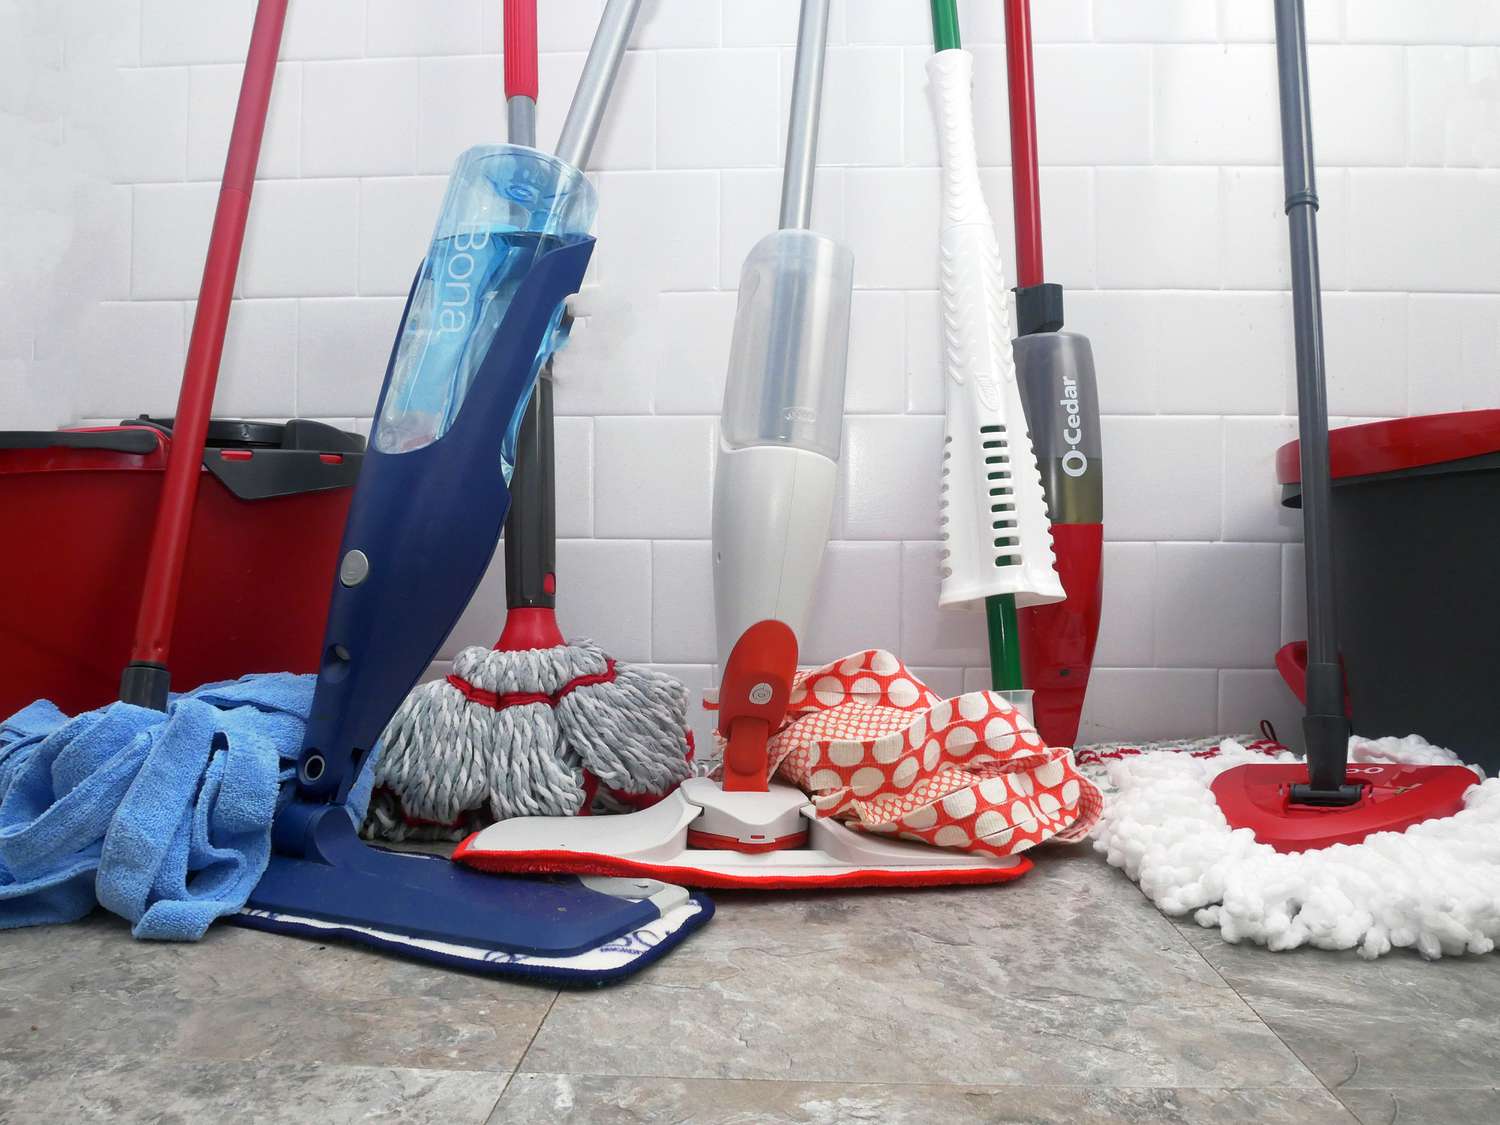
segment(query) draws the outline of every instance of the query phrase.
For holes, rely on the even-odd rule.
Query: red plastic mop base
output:
[[[1399,832],[1422,821],[1450,816],[1462,810],[1464,792],[1478,781],[1474,772],[1462,766],[1351,764],[1346,769],[1348,783],[1361,785],[1364,794],[1356,805],[1337,807],[1318,807],[1289,804],[1291,786],[1308,782],[1307,766],[1297,763],[1249,764],[1234,767],[1216,776],[1210,787],[1231,828],[1249,828],[1258,840],[1285,854],[1344,844],[1357,844],[1376,832]]]
[[[509,854],[473,850],[475,835],[461,842],[450,858],[456,863],[495,874],[545,875],[552,874],[654,879],[695,888],[719,890],[790,890],[910,888],[999,884],[1023,877],[1034,864],[1024,855],[1015,856],[1011,866],[937,867],[906,870],[841,869],[793,872],[785,870],[724,869],[707,861],[695,866],[691,847],[671,861],[654,862],[626,859],[617,856],[564,850]]]

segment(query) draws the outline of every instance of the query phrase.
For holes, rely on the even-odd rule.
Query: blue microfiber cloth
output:
[[[121,702],[69,719],[48,701],[37,702],[0,724],[0,929],[78,920],[99,904],[131,921],[136,938],[197,941],[216,918],[239,910],[268,866],[271,823],[279,804],[289,799],[315,677],[280,673],[211,684],[172,698],[165,714]],[[346,802],[356,825],[363,820],[373,781],[374,753]]]

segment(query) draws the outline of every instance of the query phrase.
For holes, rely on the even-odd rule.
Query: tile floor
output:
[[[1024,881],[999,889],[758,897],[720,894],[718,919],[665,961],[617,989],[573,993],[481,980],[362,952],[220,926],[192,947],[135,943],[114,918],[0,935],[0,1123],[76,1120],[524,1122],[1240,1122],[1486,1123],[1500,1121],[1500,958],[1426,962],[1407,954],[1372,963],[1312,950],[1280,955],[1224,945],[1213,933],[1161,917],[1120,874],[1084,850],[1050,851]]]

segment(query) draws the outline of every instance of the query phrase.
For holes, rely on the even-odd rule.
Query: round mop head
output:
[[[416,839],[456,840],[494,821],[519,816],[564,816],[586,812],[596,789],[652,798],[668,792],[692,773],[686,688],[672,677],[641,667],[615,662],[589,641],[581,640],[559,647],[504,652],[475,645],[458,653],[450,677],[418,686],[410,693],[385,730],[374,778],[375,791],[363,832],[369,838],[397,841]]]
[[[1309,945],[1327,949],[1353,949],[1370,959],[1409,946],[1428,958],[1492,951],[1500,934],[1500,778],[1476,783],[1464,796],[1464,809],[1453,816],[1425,821],[1400,832],[1379,832],[1354,845],[1341,844],[1297,853],[1280,853],[1245,829],[1231,829],[1210,788],[1218,774],[1249,762],[1296,761],[1290,754],[1267,755],[1226,739],[1213,755],[1164,751],[1119,758],[1110,765],[1104,815],[1094,832],[1096,849],[1127,874],[1162,911],[1173,916],[1191,913],[1202,927],[1218,927],[1227,942],[1250,941],[1278,951]],[[1412,735],[1406,739],[1350,740],[1350,762],[1458,763],[1457,757]]]

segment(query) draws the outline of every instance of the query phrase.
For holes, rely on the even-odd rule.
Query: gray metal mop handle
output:
[[[559,138],[556,155],[579,170],[586,166],[599,129],[608,100],[641,5],[641,0],[608,0],[597,29]]]
[[[1328,457],[1326,387],[1316,221],[1317,200],[1311,132],[1302,0],[1276,0],[1275,7],[1285,201],[1290,240],[1300,437],[1302,490],[1308,573],[1309,661],[1337,661],[1331,589],[1332,585],[1327,514],[1331,490]]]
[[[820,107],[830,7],[830,0],[802,0],[789,118],[779,223],[780,229],[806,229],[811,225]]]
[[[1334,608],[1330,478],[1325,363],[1321,309],[1316,216],[1318,201],[1315,186],[1303,0],[1275,0],[1276,44],[1286,213],[1288,220],[1295,337],[1308,629],[1305,727],[1312,789],[1331,793],[1344,783],[1348,728],[1344,720],[1343,677],[1339,659]]]
[[[520,95],[507,99],[507,132],[510,144],[534,147],[536,142],[536,103],[528,96]]]

